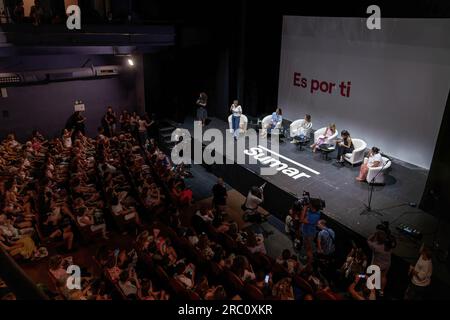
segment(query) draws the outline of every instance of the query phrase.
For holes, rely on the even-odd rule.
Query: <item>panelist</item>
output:
[[[238,100],[234,100],[230,108],[230,112],[232,113],[232,128],[235,141],[239,135],[240,123],[240,118],[242,114],[242,108]]]
[[[276,128],[279,123],[281,127],[282,117],[282,109],[278,107],[275,112],[272,113],[271,118],[269,123],[265,124],[263,124],[263,129],[261,132],[261,136],[268,136],[266,135],[272,131],[272,130]]]
[[[306,114],[304,118],[301,122],[298,128],[298,133],[295,140],[294,138],[291,142],[292,143],[296,143],[300,140],[301,141],[306,139],[304,138],[309,138],[312,128],[311,115],[307,114]]]
[[[379,148],[375,147],[372,147],[368,155],[368,160],[361,165],[359,175],[356,179],[356,180],[361,182],[366,180],[368,172],[370,167],[377,167],[381,165],[382,165],[383,161]]]
[[[320,145],[324,144],[327,140],[330,137],[334,135],[336,131],[336,127],[335,124],[329,124],[324,133],[325,134],[320,135],[316,141],[310,147],[312,148],[312,152],[316,152],[316,149],[320,147]]]
[[[338,151],[337,158],[337,162],[343,165],[344,163],[344,154],[353,152],[354,148],[352,140],[350,136],[350,133],[346,130],[342,130],[341,133],[341,138],[336,140],[337,149]]]

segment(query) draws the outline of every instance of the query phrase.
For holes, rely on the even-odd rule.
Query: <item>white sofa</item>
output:
[[[293,121],[290,126],[290,137],[292,138],[299,135],[301,126],[304,120],[305,119],[299,119],[294,121]],[[308,138],[310,137],[312,130],[312,125],[311,127],[305,134]]]
[[[267,128],[270,126],[272,118],[272,115],[268,115],[263,118],[261,122],[261,126],[262,134],[266,134],[267,132]],[[282,125],[282,121],[278,121],[274,129],[271,130],[277,129],[278,130],[272,133],[279,134]]]
[[[247,131],[248,121],[248,117],[242,114],[240,117],[240,133],[244,133]],[[228,118],[229,126],[230,133],[234,133],[234,131],[232,127],[232,116],[231,114]]]
[[[316,143],[320,136],[325,134],[327,127],[324,127],[319,129],[314,132],[314,143]],[[338,130],[335,130],[335,133],[331,136],[327,138],[324,142],[326,144],[335,144],[336,139],[338,135]]]
[[[353,165],[364,162],[364,154],[367,147],[367,146],[366,142],[360,139],[352,139],[354,149],[352,153],[348,153],[344,155],[344,160],[348,162]]]
[[[370,167],[368,168],[368,172],[366,180],[369,184],[373,183],[374,184],[384,184],[385,182],[385,177],[384,173],[389,169],[391,165],[391,161],[387,158],[386,157],[382,157],[383,161],[378,167]],[[368,157],[364,158],[364,163],[367,163],[368,159]],[[384,163],[384,168],[383,166]]]

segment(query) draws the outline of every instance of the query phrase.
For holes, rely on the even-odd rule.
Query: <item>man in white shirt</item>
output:
[[[426,247],[422,246],[419,259],[414,266],[410,266],[411,283],[406,291],[405,296],[405,300],[419,300],[423,299],[431,282],[432,270],[432,255],[430,250]]]

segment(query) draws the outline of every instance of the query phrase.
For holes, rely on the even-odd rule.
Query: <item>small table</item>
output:
[[[300,146],[299,150],[301,151],[305,149],[302,148],[307,145],[310,141],[310,138],[309,138],[305,136],[296,136],[292,139]]]
[[[321,144],[319,147],[319,149],[321,152],[324,159],[325,160],[327,161],[330,160],[328,156],[328,155],[336,149],[335,145],[331,144]]]

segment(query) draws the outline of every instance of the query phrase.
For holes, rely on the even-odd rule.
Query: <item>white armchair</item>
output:
[[[268,129],[271,123],[272,117],[272,115],[267,115],[269,116],[266,116],[262,119],[261,124],[262,133],[265,134],[267,133],[267,129]],[[274,129],[278,129],[278,133],[276,134],[279,134],[282,124],[282,120],[278,122],[277,123]]]
[[[327,127],[324,127],[319,129],[314,132],[314,143],[316,143],[318,141],[319,137],[324,135],[327,129]],[[324,143],[327,144],[335,144],[336,139],[338,135],[338,130],[335,130],[335,133],[331,136],[326,139],[325,139]]]
[[[301,131],[301,127],[304,121],[304,119],[299,119],[294,121],[293,121],[290,126],[290,134],[291,138],[292,138],[299,135]],[[307,130],[304,132],[305,136],[310,137],[312,130],[312,126],[311,124],[311,128]]]
[[[244,133],[247,131],[248,121],[248,117],[242,114],[240,117],[240,133]],[[230,133],[232,133],[234,132],[232,126],[232,116],[231,114],[228,118],[229,127]]]
[[[391,165],[391,161],[387,158],[386,157],[382,157],[382,161],[384,161],[377,167],[370,167],[368,168],[368,172],[366,180],[369,184],[373,183],[374,184],[384,184],[385,182],[385,177],[384,173],[389,169]],[[368,157],[364,158],[364,163],[367,163],[368,159]]]
[[[360,139],[352,139],[354,149],[352,153],[348,153],[344,155],[344,159],[348,162],[353,165],[360,163],[362,163],[364,159],[364,153],[367,147],[367,146],[366,142]]]

